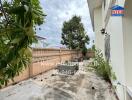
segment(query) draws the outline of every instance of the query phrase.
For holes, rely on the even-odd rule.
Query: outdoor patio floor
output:
[[[41,75],[39,75],[33,78],[19,83],[13,86],[10,86],[1,90],[0,91],[0,100],[116,100],[115,96],[111,88],[109,83],[106,82],[95,74],[94,72],[90,72],[86,71],[85,70],[83,63],[80,63],[79,65],[80,69],[75,75],[71,76],[62,75],[58,73],[56,69],[47,72]]]

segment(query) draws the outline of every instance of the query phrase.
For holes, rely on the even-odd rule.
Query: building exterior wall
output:
[[[125,11],[123,19],[123,39],[124,43],[123,41],[124,45],[124,55],[125,67],[126,77],[126,81],[127,91],[128,91],[131,92],[131,93],[132,94],[132,92],[132,90],[130,91],[129,90],[130,87],[132,89],[132,77],[131,79],[132,73],[132,43],[131,45],[132,41],[132,0],[126,0],[125,5],[124,3]],[[126,97],[128,100],[132,100],[132,99],[132,95],[131,94],[131,96],[130,98],[130,95],[127,94]]]
[[[110,63],[112,67],[113,71],[114,71],[117,78],[116,82],[117,81],[115,84],[117,89],[117,93],[120,100],[124,100],[124,94],[123,87],[121,85],[117,85],[117,82],[120,82],[121,84],[125,84],[125,78],[124,59],[123,43],[123,39],[122,26],[122,18],[118,17],[111,17],[109,20],[109,22],[106,28],[107,33],[110,35]],[[118,25],[118,29],[117,27]]]
[[[110,5],[110,0],[108,4],[108,2],[106,2],[105,10],[102,4],[102,7],[100,11],[102,10],[102,13],[100,12],[96,12],[100,9],[96,7],[94,15],[95,17],[94,16],[95,20],[94,18],[95,26],[95,42],[96,40],[95,45],[97,49],[98,49],[98,48],[102,50],[102,51],[105,56],[105,48],[104,43],[105,35],[101,34],[101,31],[99,34],[99,30],[100,30],[105,27],[107,34],[111,35],[110,36],[110,63],[113,68],[114,73],[115,72],[117,79],[117,81],[123,84],[125,84],[125,80],[124,76],[125,78],[124,63],[124,57],[123,44],[123,40],[122,23],[122,18],[118,17],[109,17],[111,16],[106,14],[108,14],[107,10],[108,12],[108,8]],[[123,87],[119,85],[115,84],[117,88],[117,91],[116,91],[120,100],[123,100],[125,95],[124,94]],[[110,18],[108,20],[107,18],[108,22],[106,25],[106,21],[106,17]],[[99,15],[98,13],[102,14],[102,15],[101,18],[97,16]],[[119,69],[120,67],[120,71]]]
[[[132,6],[132,1],[129,1],[129,3],[127,3],[128,1],[119,0],[114,3],[124,7],[125,9],[124,17],[111,17],[111,15],[109,19],[108,20],[108,24],[104,25],[106,28],[106,30],[111,37],[110,45],[111,43],[111,64],[113,68],[113,70],[116,74],[117,78],[117,82],[120,82],[121,84],[122,85],[117,85],[116,83],[117,90],[117,94],[120,100],[124,100],[125,97],[125,100],[132,100],[132,96],[131,98],[129,93],[128,95],[127,88],[128,87],[132,87],[132,78],[129,76],[132,76],[132,72],[131,74],[132,69],[131,64],[132,66],[132,58],[131,60],[132,54],[132,44],[131,46],[132,40],[132,36],[131,32],[132,28],[132,12],[131,14]]]
[[[95,43],[96,47],[102,50],[102,52],[105,52],[104,43],[105,45],[104,41],[105,35],[98,34],[100,29],[105,28],[106,32],[110,35],[110,63],[115,73],[117,78],[116,82],[113,82],[113,83],[116,87],[116,92],[119,98],[119,100],[132,100],[132,96],[129,95],[131,94],[127,92],[128,90],[127,86],[132,88],[132,77],[131,79],[132,73],[132,34],[132,0],[102,0],[102,4],[100,9],[98,8],[94,8],[94,23],[95,39]],[[112,17],[111,14],[111,9],[112,5],[119,5],[125,8],[125,13],[123,17]],[[116,83],[121,83],[121,85],[120,85]],[[104,5],[104,1],[106,1],[106,2]],[[130,92],[132,93],[132,89]],[[90,0],[87,1],[91,2]],[[101,22],[102,19],[102,24]],[[105,5],[105,7],[103,6]],[[102,12],[101,11],[102,9]],[[102,17],[101,15],[102,14]]]
[[[130,0],[125,4],[125,8],[126,12],[125,10],[125,16],[123,18],[123,35],[124,39],[123,37],[124,41],[124,50],[125,64],[125,68],[127,73],[126,74],[126,81],[127,85],[132,87],[132,78],[130,77],[132,74],[132,43],[131,45],[132,41],[132,10],[131,12],[132,8],[132,0]]]
[[[95,44],[96,48],[102,50],[103,55],[104,53],[104,37],[101,33],[102,25],[102,10],[101,6],[97,8],[94,10],[94,18],[95,32]]]

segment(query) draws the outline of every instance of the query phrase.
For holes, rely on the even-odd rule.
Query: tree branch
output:
[[[2,4],[2,1],[0,0],[0,7],[1,13],[2,11],[7,22],[8,23],[9,22],[8,17],[7,17]]]

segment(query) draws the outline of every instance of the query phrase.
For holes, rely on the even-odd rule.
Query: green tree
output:
[[[26,68],[30,62],[32,55],[30,46],[31,46],[33,42],[37,41],[36,37],[35,36],[34,26],[37,25],[41,25],[44,21],[44,14],[41,7],[40,8],[40,4],[39,0],[10,0],[12,1],[4,0],[2,3],[1,0],[0,1],[0,86],[5,85],[7,84],[9,80],[20,74],[20,72],[22,72],[24,68]]]
[[[88,34],[87,36],[84,28],[83,23],[81,23],[81,17],[75,16],[73,16],[72,19],[68,20],[70,21],[65,21],[63,24],[62,33],[62,37],[61,44],[68,46],[66,47],[70,49],[74,49],[81,50],[83,55],[85,56],[87,51],[86,44],[89,44],[89,40],[90,40],[88,36]]]

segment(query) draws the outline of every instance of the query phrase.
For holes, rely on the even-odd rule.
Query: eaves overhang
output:
[[[102,4],[103,0],[87,0],[88,4],[89,11],[91,19],[93,30],[94,32],[94,9],[100,7]]]

